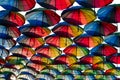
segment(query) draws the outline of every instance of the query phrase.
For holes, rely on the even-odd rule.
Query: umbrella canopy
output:
[[[76,69],[71,69],[69,68],[65,70],[60,74],[66,74],[69,75],[67,74],[76,75],[81,75],[81,71]]]
[[[101,44],[97,46],[92,49],[91,49],[90,53],[94,55],[98,55],[109,56],[117,53],[117,49],[114,47],[107,44]]]
[[[44,37],[50,34],[51,31],[47,28],[45,27],[38,26],[34,26],[27,24],[29,25],[25,25],[19,28],[21,33],[27,36],[32,37]]]
[[[63,23],[58,23],[52,30],[55,34],[60,36],[67,37],[75,37],[82,34],[83,33],[83,29],[81,27],[69,24],[65,22],[61,22]]]
[[[56,58],[54,60],[56,64],[65,64],[70,65],[77,62],[77,58],[73,56],[67,55],[61,55]]]
[[[106,70],[105,74],[108,75],[115,75],[120,76],[120,68],[114,68]]]
[[[7,10],[4,10],[0,11],[0,21],[4,23],[8,22],[6,23],[12,24],[16,26],[21,26],[25,23],[25,19],[23,15],[17,12],[15,12]],[[3,2],[4,2],[4,1],[3,0]],[[10,23],[10,22],[11,22],[12,23]]]
[[[63,48],[68,46],[72,44],[73,42],[70,38],[58,36],[59,35],[49,35],[49,36],[45,38],[46,43],[53,46]]]
[[[83,6],[87,7],[96,8],[100,8],[105,6],[113,2],[113,0],[96,0],[98,1],[94,0],[76,0],[76,2]]]
[[[95,21],[90,23],[86,25],[85,25],[84,29],[88,34],[97,36],[101,35],[99,36],[107,36],[115,32],[116,30],[117,32],[117,27],[115,25],[105,22],[99,21]]]
[[[36,52],[40,54],[45,55],[51,58],[56,58],[58,56],[63,52],[57,48],[53,46],[47,45],[43,45],[45,46],[42,46],[36,49]]]
[[[116,33],[115,33],[106,37],[105,38],[105,42],[109,44],[110,45],[118,47],[120,47],[120,32]]]
[[[94,77],[98,80],[108,80],[106,79],[111,80],[117,80],[116,76],[114,75],[97,75]]]
[[[95,79],[94,75],[76,75],[74,79],[77,80],[85,80],[83,79],[88,80],[95,80]]]
[[[64,53],[68,55],[72,55],[78,57],[82,57],[89,54],[89,50],[87,48],[76,45],[71,45],[67,47],[63,50]]]
[[[37,26],[41,26],[45,27],[48,26],[46,27],[52,26],[56,24],[60,21],[60,16],[58,15],[53,11],[48,9],[42,8],[37,8],[39,9],[35,9],[30,11],[26,13],[26,18],[31,25]]]
[[[102,43],[103,42],[103,38],[100,36],[91,36],[87,34],[84,34],[79,36],[75,38],[74,37],[74,42],[79,45],[81,46],[88,47],[94,47]]]
[[[64,21],[65,21],[71,24],[78,25],[83,25],[95,20],[96,18],[96,17],[95,13],[92,9],[79,6],[74,6],[76,7],[69,8],[63,11],[61,15]]]
[[[54,80],[54,77],[52,75],[48,74],[39,74],[36,76],[36,80]]]
[[[25,46],[33,48],[36,48],[41,46],[44,45],[44,41],[43,38],[39,38],[29,37],[24,35],[22,36],[21,36],[17,38],[17,42],[22,45]]]
[[[8,56],[9,54],[9,50],[6,49],[2,46],[0,46],[0,56],[4,58]]]
[[[119,23],[120,21],[120,14],[119,16],[120,8],[120,4],[112,4],[114,5],[109,5],[98,10],[97,14],[99,19],[106,22],[115,23]]]
[[[35,52],[32,48],[26,47],[19,45],[12,47],[9,51],[13,54],[19,54],[24,56],[28,58],[31,58],[35,53]]]
[[[74,80],[74,76],[70,74],[60,74],[62,75],[57,75],[55,78],[55,80]]]
[[[118,53],[109,57],[107,58],[111,61],[110,62],[117,64],[120,64],[120,54]]]
[[[0,4],[3,8],[14,11],[26,11],[32,9],[35,5],[35,0],[11,0],[11,2],[8,1],[10,0],[4,0],[6,1],[0,0],[1,3]]]
[[[88,69],[84,71],[83,74],[86,75],[100,75],[104,74],[104,71],[102,70],[98,70]]]
[[[37,3],[41,5],[40,6],[44,7],[48,9],[61,10],[62,10],[71,6],[75,1],[76,0],[37,0]]]

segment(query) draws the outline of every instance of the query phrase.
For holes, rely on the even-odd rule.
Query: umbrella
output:
[[[85,75],[100,75],[104,74],[104,71],[102,70],[95,70],[91,69],[87,69],[82,73]]]
[[[74,79],[75,80],[95,80],[95,79],[94,75],[76,75]]]
[[[8,23],[12,25],[18,26],[22,26],[25,22],[25,19],[23,15],[17,12],[15,12],[7,10],[4,10],[0,11],[0,21],[4,23]]]
[[[69,55],[73,55],[77,57],[82,57],[89,54],[89,50],[87,48],[76,45],[71,45],[67,47],[62,51],[66,54]]]
[[[114,5],[109,5],[98,10],[97,14],[99,19],[103,21],[112,23],[116,23],[120,22],[120,18],[119,14],[120,12],[120,4],[112,4]]]
[[[65,64],[70,65],[77,62],[77,58],[75,56],[65,55],[61,55],[56,58],[54,60],[56,64]]]
[[[38,26],[38,25],[40,26],[47,27],[45,26],[49,27],[47,26],[52,26],[56,24],[60,21],[60,16],[58,15],[53,11],[48,9],[42,8],[39,8],[32,10],[26,13],[26,18],[31,25]]]
[[[85,56],[81,58],[80,59],[80,63],[87,64],[95,64],[101,62],[103,62],[105,60],[104,57],[100,56],[96,56],[88,55],[86,56]]]
[[[108,75],[113,75],[120,76],[120,68],[111,68],[113,69],[109,69],[105,71],[105,74]]]
[[[95,21],[90,23],[86,25],[85,25],[84,29],[88,34],[97,36],[101,35],[102,36],[107,36],[115,32],[116,30],[117,32],[117,27],[115,25],[105,22],[99,21]]]
[[[72,44],[73,41],[69,38],[65,37],[63,37],[56,35],[50,35],[46,37],[45,40],[47,44],[57,47],[63,48],[68,46]]]
[[[31,58],[35,53],[35,52],[32,48],[26,47],[19,45],[17,45],[13,47],[9,50],[12,54],[19,54],[24,56],[28,58]]]
[[[22,45],[27,47],[36,48],[41,46],[44,45],[44,41],[43,38],[35,38],[23,35],[17,38],[17,42]]]
[[[114,75],[97,75],[94,77],[98,80],[117,80],[116,76]]]
[[[50,34],[51,31],[47,28],[45,27],[38,26],[34,26],[27,24],[29,25],[25,25],[19,28],[22,34],[27,35],[25,36],[36,37],[44,37]]]
[[[53,46],[47,45],[43,45],[45,46],[42,46],[36,49],[36,52],[40,54],[45,55],[51,58],[56,58],[58,56],[63,52],[57,48]]]
[[[98,1],[94,0],[76,0],[76,2],[83,6],[87,7],[96,8],[100,8],[105,6],[113,2],[113,0],[96,0]]]
[[[65,74],[70,75],[68,74],[75,75],[81,75],[81,71],[76,69],[69,69],[69,68],[65,70],[60,74]]]
[[[76,0],[37,0],[37,2],[39,5],[48,9],[61,10],[62,10],[71,6],[75,1]]]
[[[110,45],[118,47],[120,47],[120,33],[118,32],[119,33],[115,33],[106,37],[105,38],[105,42],[109,44]]]
[[[97,46],[92,49],[91,49],[90,53],[94,55],[98,55],[109,56],[117,53],[117,49],[114,47],[107,44],[101,44]]]
[[[69,24],[65,22],[61,22],[63,23],[58,23],[52,30],[55,34],[60,36],[67,37],[75,37],[83,33],[83,29],[81,27]]]
[[[55,80],[74,80],[74,76],[70,74],[60,74],[62,75],[57,75],[55,78]]]
[[[118,53],[109,57],[108,58],[109,61],[116,64],[120,64],[120,54]]]
[[[26,11],[32,9],[35,5],[35,0],[11,0],[11,2],[8,1],[10,0],[7,0],[3,1],[5,0],[0,0],[0,5],[4,8],[8,10],[17,11]]]
[[[4,58],[8,56],[9,55],[9,51],[2,46],[0,46],[0,56]]]
[[[74,42],[79,45],[82,46],[87,47],[91,47],[89,48],[94,47],[102,43],[103,42],[103,38],[100,36],[91,36],[87,34],[84,34],[79,36],[75,38],[74,37]]]
[[[11,26],[0,25],[0,35],[4,34],[7,35],[11,36],[11,37],[15,38],[19,37],[21,33],[20,32],[17,27]]]
[[[95,13],[92,9],[79,6],[74,6],[76,7],[69,8],[63,11],[61,15],[64,21],[65,21],[71,24],[78,25],[83,25],[95,20],[96,18],[96,17]]]
[[[54,77],[52,75],[48,74],[39,74],[36,76],[36,80],[54,80]]]

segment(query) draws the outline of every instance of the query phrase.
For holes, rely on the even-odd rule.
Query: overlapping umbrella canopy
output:
[[[119,80],[118,76],[120,76],[120,67],[119,69],[120,61],[120,51],[119,53],[120,41],[119,23],[120,21],[119,17],[120,9],[120,4],[110,4],[115,1],[113,0],[56,0],[10,0],[0,0],[0,6],[5,10],[0,10],[0,80]]]

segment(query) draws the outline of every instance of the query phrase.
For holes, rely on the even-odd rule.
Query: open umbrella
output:
[[[102,43],[103,42],[103,38],[100,36],[91,36],[87,34],[84,34],[79,36],[75,38],[74,37],[74,42],[79,45],[81,46],[88,47],[94,47]]]
[[[97,14],[99,19],[103,21],[112,23],[116,23],[120,22],[120,14],[119,16],[120,10],[120,4],[112,4],[114,5],[109,5],[102,8],[98,10]]]
[[[116,33],[115,33],[111,35],[105,37],[105,42],[109,44],[110,45],[118,47],[120,47],[120,32]]]
[[[35,52],[32,48],[26,47],[19,45],[17,45],[13,47],[9,50],[12,54],[19,54],[24,56],[28,58],[31,58],[35,53]]]
[[[88,34],[93,35],[100,36],[98,35],[105,36],[109,35],[115,32],[116,30],[117,32],[117,27],[115,25],[105,22],[99,21],[95,21],[90,23],[86,25],[85,25],[84,29]]]
[[[46,37],[45,40],[47,44],[57,47],[63,48],[68,46],[72,44],[73,41],[69,38],[65,37],[63,37],[56,35],[50,35]]]
[[[116,53],[118,54],[115,54],[109,57],[108,58],[109,61],[116,64],[120,64],[120,53]]]
[[[95,80],[95,79],[94,75],[75,75],[74,79],[77,80]]]
[[[32,9],[35,5],[35,0],[10,0],[12,1],[7,0],[3,1],[5,0],[0,0],[0,4],[3,8],[14,11],[26,11]]]
[[[82,57],[89,54],[89,50],[87,48],[76,45],[71,45],[67,47],[62,51],[66,54],[69,55],[73,55],[77,57]]]
[[[22,26],[25,22],[25,19],[23,15],[17,12],[15,12],[7,10],[4,10],[0,11],[0,21],[4,23],[8,23],[12,25],[18,26]]]
[[[82,74],[80,70],[75,69],[71,69],[69,68],[65,70],[60,74],[66,74],[69,75],[67,74],[76,75],[81,75]]]
[[[92,49],[91,49],[90,53],[94,55],[100,55],[105,56],[109,56],[117,53],[117,49],[114,47],[107,44],[101,44],[97,46]]]
[[[64,22],[57,24],[52,30],[55,34],[60,36],[67,37],[75,37],[83,33],[83,29],[81,27],[69,24],[65,22]]]
[[[94,8],[98,8],[103,7],[111,3],[112,3],[113,0],[96,0],[98,1],[94,0],[76,0],[76,2],[83,6],[88,7]]]
[[[29,25],[25,25],[19,28],[21,33],[27,36],[34,37],[44,37],[50,34],[51,31],[47,28],[45,27],[38,26],[34,26],[27,24]]]
[[[43,55],[49,56],[51,58],[55,58],[61,54],[63,52],[57,48],[53,46],[47,45],[43,45],[45,46],[42,46],[36,49],[36,52]]]
[[[64,21],[65,21],[71,24],[78,25],[83,25],[95,20],[96,18],[96,17],[95,13],[92,9],[79,6],[74,6],[76,7],[72,7],[67,9],[63,11],[61,15]]]
[[[82,73],[85,75],[100,75],[104,74],[104,71],[102,70],[95,70],[91,69],[87,69]]]
[[[23,35],[17,38],[17,42],[22,45],[27,47],[36,48],[41,46],[44,45],[44,42],[43,38],[36,38]]]
[[[9,50],[6,49],[2,46],[0,46],[0,56],[4,58],[8,56],[9,54]]]
[[[60,74],[62,75],[57,75],[55,78],[55,80],[74,80],[74,76],[71,74]]]
[[[39,74],[36,76],[36,80],[54,80],[54,76],[53,76],[49,74],[45,73],[43,74]]]
[[[117,77],[114,75],[97,75],[96,74],[95,79],[100,80],[108,80],[106,79],[111,80],[117,80]]]
[[[118,67],[110,69],[109,69],[105,71],[105,74],[108,75],[115,75],[120,76],[120,68]]]
[[[42,8],[39,8],[32,10],[26,13],[26,18],[31,25],[37,26],[41,26],[45,27],[48,26],[46,27],[52,26],[56,24],[60,21],[60,16],[58,15],[53,11],[48,9]]]
[[[41,5],[43,7],[47,8],[48,9],[61,10],[62,10],[71,6],[75,1],[76,0],[37,0],[37,3]]]

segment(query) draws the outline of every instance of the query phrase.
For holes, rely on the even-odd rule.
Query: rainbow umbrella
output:
[[[67,47],[63,50],[64,53],[68,55],[72,55],[78,57],[82,57],[89,54],[89,50],[87,48],[76,45],[71,45]]]
[[[43,45],[45,46],[42,46],[36,49],[36,52],[40,54],[45,55],[51,58],[56,58],[58,56],[63,52],[57,48],[53,46],[47,45]]]
[[[17,45],[13,47],[9,50],[12,54],[19,54],[24,56],[28,58],[31,58],[35,53],[35,52],[32,48],[26,47],[19,45]]]
[[[63,11],[61,15],[64,21],[65,21],[71,24],[78,25],[83,25],[95,20],[96,18],[95,12],[91,9],[90,8],[86,8],[81,6],[74,6],[76,7],[69,8]]]
[[[91,47],[89,48],[94,47],[102,43],[103,42],[103,38],[100,36],[91,36],[87,34],[83,34],[79,36],[75,38],[74,37],[74,42],[79,45],[82,46],[87,47]]]
[[[7,23],[12,24],[10,25],[21,26],[25,23],[25,19],[23,15],[17,12],[15,12],[7,10],[4,10],[0,11],[0,18],[1,24],[2,22],[6,24]]]
[[[68,46],[72,44],[73,41],[69,38],[65,37],[63,37],[56,35],[49,35],[49,36],[45,38],[46,43],[53,46],[63,48]]]
[[[120,76],[120,68],[116,67],[118,68],[114,68],[106,70],[105,73],[107,75],[115,75]]]
[[[109,57],[108,58],[109,61],[116,64],[120,64],[120,54],[118,53]]]
[[[42,8],[38,8],[33,10],[32,10],[26,13],[26,18],[31,25],[37,26],[41,26],[45,27],[48,26],[46,27],[51,26],[52,26],[56,24],[60,21],[60,16],[58,15],[53,11],[48,9]]]
[[[7,35],[11,36],[11,37],[15,38],[19,37],[21,33],[20,32],[17,27],[11,26],[0,25],[0,35],[4,34]]]
[[[57,75],[55,78],[55,80],[74,80],[74,76],[70,74],[60,74],[62,75]]]
[[[6,49],[2,46],[0,46],[0,56],[4,58],[8,56],[9,54],[9,50]]]
[[[38,26],[34,26],[27,24],[29,25],[25,25],[19,28],[21,33],[27,36],[34,37],[44,37],[50,34],[51,31],[47,28],[45,27]]]
[[[86,32],[91,35],[100,36],[98,35],[105,36],[109,35],[115,32],[116,30],[117,32],[117,27],[115,25],[105,22],[99,21],[95,21],[90,23],[86,25],[85,26],[84,28],[85,32]]]
[[[75,1],[76,0],[37,0],[37,2],[39,5],[48,9],[61,10],[65,9],[71,6]]]
[[[54,59],[54,62],[57,64],[65,64],[69,65],[73,64],[77,62],[77,58],[75,56],[65,55],[62,55],[58,56],[58,57]]]
[[[81,27],[69,24],[65,22],[63,22],[58,24],[51,30],[55,33],[55,34],[60,36],[67,37],[75,37],[82,34],[83,33],[83,29]]]
[[[95,80],[95,79],[94,75],[76,75],[74,79],[75,80]]]
[[[96,74],[95,79],[100,80],[117,80],[116,76],[114,75],[97,75]]]
[[[103,62],[105,60],[104,57],[100,56],[96,56],[88,55],[86,56],[85,56],[81,58],[80,59],[80,63],[87,64],[95,64],[101,62]]]
[[[96,8],[100,8],[105,6],[113,2],[113,0],[96,0],[98,1],[94,0],[76,0],[76,2],[83,6],[87,7]]]
[[[54,76],[51,75],[46,73],[42,74],[39,73],[36,77],[36,80],[54,80]]]
[[[112,23],[116,23],[120,22],[120,17],[119,13],[120,11],[120,4],[112,4],[114,5],[109,5],[98,10],[97,14],[99,19],[103,21]]]
[[[0,5],[4,8],[8,10],[15,11],[26,11],[32,9],[35,5],[35,0],[11,0],[11,2],[8,0],[2,1],[4,0],[0,0]]]
[[[109,44],[110,45],[118,47],[120,47],[120,32],[116,33],[115,33],[106,37],[105,38],[105,42]]]
[[[17,38],[17,42],[22,45],[25,46],[33,48],[36,48],[41,46],[44,45],[44,41],[43,38],[36,38],[23,35]]]
[[[117,53],[117,49],[114,47],[107,44],[101,44],[97,46],[92,49],[91,49],[90,53],[94,55],[98,55],[109,56]]]

